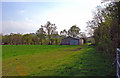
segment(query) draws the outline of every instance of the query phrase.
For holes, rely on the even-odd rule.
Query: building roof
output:
[[[77,38],[69,36],[63,39],[69,38],[72,38],[78,40],[82,38]]]

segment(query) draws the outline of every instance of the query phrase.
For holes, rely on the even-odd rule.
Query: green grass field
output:
[[[80,46],[60,45],[3,45],[2,48],[2,75],[5,76],[108,76],[112,75],[113,70],[112,69],[110,66],[111,66],[111,64],[107,58],[103,58],[103,56],[92,46],[88,46],[84,45]]]

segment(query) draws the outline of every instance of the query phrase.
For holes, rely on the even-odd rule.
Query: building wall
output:
[[[71,38],[64,38],[66,39],[62,39],[62,45],[70,45],[70,42]]]
[[[70,40],[70,45],[79,45],[79,40]]]
[[[79,39],[69,38],[64,38],[66,39],[62,39],[62,43],[60,44],[65,45],[79,45]]]

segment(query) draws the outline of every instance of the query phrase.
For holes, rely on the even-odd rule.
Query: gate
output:
[[[120,69],[119,71],[120,67],[120,58],[119,60],[120,56],[120,49],[118,47],[117,50],[116,56],[117,66],[117,77],[120,78]]]
[[[117,62],[116,66],[117,74],[116,73],[117,77],[118,78],[120,78],[120,49],[118,47],[116,53],[116,58],[112,64],[112,67],[115,63],[116,62]]]

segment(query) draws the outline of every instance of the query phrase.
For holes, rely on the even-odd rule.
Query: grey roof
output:
[[[77,39],[78,40],[82,38],[77,38],[69,36],[63,39],[70,38]]]

